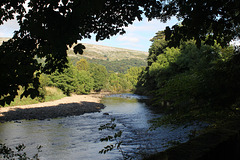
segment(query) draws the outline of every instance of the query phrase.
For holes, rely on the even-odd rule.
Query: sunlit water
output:
[[[147,123],[152,119],[160,116],[157,114],[143,103],[137,100],[146,97],[139,96],[132,94],[119,94],[106,97],[101,102],[107,107],[100,112],[84,114],[85,115],[67,117],[55,119],[41,120],[22,120],[21,123],[9,122],[0,124],[0,143],[4,143],[11,147],[24,143],[27,147],[25,151],[31,156],[38,151],[35,148],[39,145],[43,146],[42,151],[40,154],[40,159],[45,160],[63,160],[67,159],[76,160],[80,159],[83,160],[92,160],[122,159],[122,155],[118,150],[114,150],[105,154],[98,154],[98,152],[110,143],[104,142],[100,142],[100,139],[108,135],[112,135],[119,130],[123,130],[123,134],[121,138],[123,151],[136,158],[133,159],[141,159],[143,155],[152,153],[164,150],[169,141],[178,141],[183,142],[188,139],[189,130],[194,129],[193,126],[185,128],[181,127],[174,130],[170,126],[166,128],[161,127],[153,131],[148,130],[151,124]],[[112,118],[116,119],[115,123],[117,124],[116,130],[110,131],[105,130],[100,132],[98,129],[101,124],[107,124]],[[102,114],[104,113],[108,113],[110,115]]]

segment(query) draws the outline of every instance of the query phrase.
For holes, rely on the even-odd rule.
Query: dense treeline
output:
[[[209,121],[221,117],[221,120],[234,117],[239,114],[240,92],[240,55],[238,50],[231,46],[222,47],[216,43],[213,45],[206,45],[203,41],[200,48],[196,46],[194,40],[182,41],[179,47],[169,47],[168,43],[165,39],[164,32],[158,32],[155,37],[151,41],[153,42],[149,50],[148,65],[139,78],[137,92],[152,95],[153,99],[152,102],[153,106],[157,106],[167,115],[158,122],[161,124],[174,122],[174,123],[192,120],[198,120]]]
[[[139,67],[133,67],[127,70],[126,74],[121,73],[109,72],[105,66],[88,62],[86,59],[81,59],[74,65],[69,63],[67,68],[61,73],[57,71],[50,75],[44,75],[45,82],[48,82],[44,85],[49,86],[53,86],[61,89],[65,95],[70,95],[71,93],[80,94],[88,94],[92,91],[99,91],[122,92],[131,91],[135,90],[135,88],[139,74],[142,72],[143,68]]]
[[[147,65],[146,60],[142,59],[125,59],[112,61],[99,59],[89,59],[91,58],[84,57],[85,60],[86,58],[89,63],[99,64],[105,66],[108,71],[111,71],[119,73],[126,73],[128,69],[130,69],[132,67],[145,67]],[[76,64],[79,60],[78,58],[74,57],[70,57],[71,60],[73,64]]]
[[[133,92],[136,88],[136,87],[140,73],[144,70],[145,67],[132,67],[127,69],[126,73],[120,73],[107,70],[105,66],[98,64],[87,62],[89,61],[85,59],[81,59],[74,64],[69,60],[67,67],[61,72],[57,70],[53,73],[49,75],[45,74],[41,74],[40,79],[39,96],[35,98],[29,96],[25,97],[19,96],[24,90],[22,87],[19,91],[18,90],[19,94],[10,105],[20,105],[29,104],[48,101],[52,100],[59,99],[67,95],[68,96],[72,94],[88,94],[92,92],[106,91],[114,93],[121,92]]]

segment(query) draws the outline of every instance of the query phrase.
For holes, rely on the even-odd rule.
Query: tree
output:
[[[24,86],[25,90],[24,94],[25,96],[30,94],[34,97],[38,94],[37,89],[39,85],[39,73],[52,73],[56,70],[62,71],[66,67],[67,57],[66,50],[79,40],[91,37],[91,33],[96,33],[96,40],[103,40],[119,33],[124,35],[125,31],[124,28],[130,24],[136,19],[141,20],[143,12],[148,19],[157,18],[164,22],[174,16],[178,17],[182,22],[182,27],[176,26],[166,29],[166,38],[171,40],[172,44],[179,44],[180,39],[188,39],[195,38],[198,44],[207,37],[207,42],[212,43],[215,39],[224,44],[230,41],[232,38],[239,37],[239,15],[240,2],[237,0],[210,0],[212,1],[204,0],[200,1],[196,0],[160,0],[125,0],[121,1],[117,0],[58,0],[51,1],[37,0],[30,0],[28,4],[29,9],[27,12],[23,5],[28,0],[20,0],[16,1],[8,0],[0,1],[0,24],[10,19],[13,19],[15,14],[17,18],[20,28],[11,39],[0,46],[0,65],[1,69],[0,82],[0,104],[4,105],[11,102],[15,96],[20,85]],[[85,47],[81,44],[74,46],[74,52],[82,54]],[[44,65],[35,59],[40,58],[44,59]],[[28,86],[34,84],[32,89]]]
[[[69,96],[70,94],[75,92],[75,86],[77,85],[77,81],[75,76],[76,74],[76,70],[74,70],[74,66],[70,64],[69,63],[69,67],[64,69],[63,72],[56,71],[52,74],[50,76],[51,83],[49,84],[51,85],[61,89],[63,92],[65,94]]]
[[[94,84],[94,79],[92,78],[90,73],[88,73],[90,72],[85,70],[81,70],[79,71],[78,71],[76,75],[74,76],[76,76],[75,87],[75,93],[78,94],[88,94],[93,90]]]
[[[16,1],[6,0],[0,2],[0,24],[3,24],[3,22],[14,18],[15,14],[17,18],[20,28],[9,41],[3,43],[0,47],[0,55],[1,59],[0,64],[1,68],[0,83],[0,103],[3,107],[7,103],[9,104],[17,94],[18,87],[23,85],[25,89],[24,96],[31,94],[33,97],[38,95],[37,89],[39,85],[39,73],[45,73],[50,74],[57,70],[61,72],[66,67],[67,57],[66,50],[79,40],[86,38],[90,38],[92,33],[96,33],[96,40],[103,40],[119,33],[124,34],[124,27],[132,23],[136,18],[140,20],[142,19],[141,15],[143,12],[141,7],[148,9],[157,3],[154,1],[141,1],[127,0],[123,1],[107,0],[76,0],[72,1],[62,0],[50,1],[34,0],[30,0],[28,4],[28,11],[23,7],[27,0],[22,0]],[[82,54],[85,47],[80,44],[74,47],[74,52]],[[35,59],[40,58],[44,59],[44,65]],[[34,84],[32,89],[29,88],[29,84]]]
[[[80,59],[76,64],[77,69],[80,71],[81,70],[85,70],[86,72],[89,68],[89,64],[86,59]]]
[[[57,87],[61,89],[64,93],[64,94],[69,95],[72,93],[79,94],[86,94],[90,93],[93,88],[94,84],[94,81],[89,72],[90,71],[82,70],[77,70],[77,68],[70,63],[68,64],[68,68],[65,68],[63,72],[59,72],[57,71],[50,75],[49,78],[50,80],[49,85]]]
[[[124,75],[127,77],[128,81],[130,81],[131,82],[133,87],[135,87],[136,86],[138,81],[138,77],[139,77],[144,68],[145,67],[130,67],[132,68],[128,69],[126,74]]]
[[[214,45],[215,40],[223,46],[226,46],[232,39],[240,37],[240,14],[239,10],[240,6],[240,2],[237,0],[200,0],[172,0],[165,4],[163,9],[160,13],[160,19],[164,20],[164,21],[168,19],[172,16],[176,16],[181,21],[181,25],[175,25],[170,29],[168,26],[165,31],[167,40],[171,40],[169,44],[176,46],[180,46],[180,40],[189,40],[194,38],[198,47],[201,46],[201,41],[205,41],[205,45],[206,44]]]
[[[194,120],[207,122],[218,121],[222,121],[239,116],[239,109],[238,107],[240,103],[239,80],[239,51],[235,50],[232,46],[223,47],[215,41],[214,45],[206,45],[204,41],[202,43],[200,49],[195,45],[196,40],[181,41],[180,46],[178,47],[163,46],[159,41],[163,41],[161,36],[159,37],[155,36],[153,43],[154,49],[150,48],[152,52],[150,56],[155,55],[155,57],[140,77],[137,91],[147,90],[152,96],[152,106],[158,107],[166,116],[159,119],[158,123],[159,126],[167,123],[177,123],[194,121]]]
[[[128,80],[129,76],[129,75],[124,74],[120,73],[110,73],[108,79],[108,81],[106,85],[106,89],[109,91],[114,92],[121,92],[126,91],[124,92],[132,90],[133,86],[129,79]]]
[[[157,32],[155,36],[150,40],[152,43],[149,49],[148,64],[149,67],[153,62],[157,61],[156,60],[158,55],[163,54],[163,50],[167,47],[168,42],[165,39],[165,35],[164,31],[160,31],[158,32]]]
[[[108,73],[105,66],[96,64],[91,64],[90,67],[90,72],[91,76],[94,80],[94,85],[93,89],[96,91],[101,91],[105,86],[105,85],[107,82]]]

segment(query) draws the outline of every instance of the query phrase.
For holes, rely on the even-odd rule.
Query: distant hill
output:
[[[135,50],[126,49],[122,48],[112,47],[99,45],[82,43],[86,48],[84,51],[82,56],[85,57],[92,59],[94,58],[95,59],[107,60],[111,61],[127,59],[137,59],[146,60],[147,56],[148,56],[148,52],[139,51]],[[75,55],[73,51],[73,48],[70,48],[68,52],[69,56],[77,56],[79,55]]]
[[[115,60],[129,59],[133,58],[134,59],[139,59],[146,60],[147,56],[148,56],[148,52],[133,50],[121,48],[105,46],[100,45],[90,44],[83,43],[83,44],[86,48],[84,51],[83,55],[80,56],[85,57],[92,59],[98,59],[114,61]],[[73,53],[73,48],[70,48],[68,52],[69,56],[79,56]],[[6,37],[0,37],[0,43],[1,45],[3,41],[6,41],[10,38]]]
[[[146,52],[140,51],[121,48],[105,46],[100,45],[90,44],[83,43],[83,45],[87,48],[85,49],[84,50],[83,55],[76,54],[74,53],[72,47],[68,52],[69,58],[72,60],[73,64],[74,64],[82,58],[88,59],[87,60],[91,63],[95,63],[103,65],[107,68],[108,71],[118,72],[121,73],[125,73],[128,69],[132,67],[136,67],[147,66],[147,59],[148,53]]]
[[[126,72],[128,68],[135,67],[147,66],[147,60],[148,52],[133,50],[121,48],[105,46],[100,45],[90,44],[83,43],[83,45],[87,48],[85,49],[84,50],[83,55],[76,54],[74,53],[72,47],[68,52],[69,58],[72,60],[73,64],[74,64],[82,58],[88,59],[87,60],[91,63],[95,63],[103,65],[107,68],[108,71],[112,71],[122,73]]]
[[[76,54],[73,52],[73,48],[68,49],[68,55],[74,64],[82,58],[86,58],[89,62],[103,65],[110,71],[118,72],[122,73],[124,72],[131,67],[135,66],[138,67],[143,66],[147,66],[147,60],[148,52],[133,50],[121,48],[105,46],[100,45],[90,44],[83,43],[83,45],[87,48],[85,49],[84,50],[83,55]],[[3,41],[6,41],[10,38],[1,38],[0,36],[0,43],[1,45]]]
[[[11,38],[4,37],[0,37],[0,45],[1,45],[3,41],[6,41]]]

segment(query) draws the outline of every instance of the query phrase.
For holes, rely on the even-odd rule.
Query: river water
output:
[[[136,159],[141,159],[144,155],[161,151],[167,148],[170,141],[176,141],[183,142],[188,140],[188,135],[189,131],[198,127],[191,126],[187,127],[179,127],[173,130],[173,126],[165,127],[160,127],[153,131],[149,131],[150,126],[149,121],[153,118],[161,116],[144,103],[139,101],[139,99],[147,98],[145,97],[132,94],[116,94],[103,98],[102,103],[107,107],[100,112],[83,114],[85,115],[67,117],[54,119],[38,120],[24,120],[16,122],[8,122],[0,124],[0,143],[4,143],[8,146],[12,147],[20,144],[24,144],[27,146],[25,150],[29,156],[31,156],[38,151],[35,149],[38,145],[42,145],[42,151],[40,154],[40,160],[63,160],[67,159],[76,160],[96,160],[94,159],[103,160],[122,159],[121,153],[117,150],[113,150],[105,154],[97,153],[107,145],[115,142],[100,142],[100,139],[106,136],[111,135],[120,130],[124,133],[119,140],[123,142],[121,146],[123,151]],[[107,130],[99,131],[98,128],[102,125],[110,122],[111,118],[116,118],[115,122],[117,126],[114,130]]]

